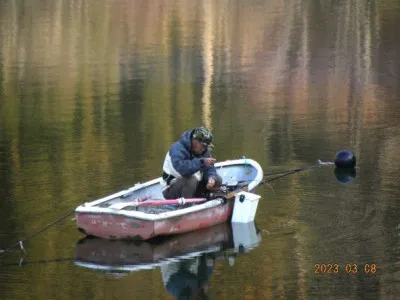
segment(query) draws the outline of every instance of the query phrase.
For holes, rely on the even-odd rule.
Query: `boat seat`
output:
[[[146,195],[147,196],[137,197],[136,197],[128,201],[126,199],[125,201],[116,203],[109,206],[108,208],[113,209],[120,210],[124,208],[125,207],[130,206],[134,206],[134,202],[136,201],[140,202],[151,199],[152,197],[152,195]]]
[[[112,205],[107,208],[118,210],[121,210],[126,207],[131,206],[135,206],[134,202],[132,201],[133,202],[117,203]]]

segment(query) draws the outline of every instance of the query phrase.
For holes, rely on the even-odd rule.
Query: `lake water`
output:
[[[213,130],[216,146],[214,154],[218,161],[246,157],[256,159],[266,172],[314,165],[318,160],[333,161],[338,150],[349,149],[357,156],[356,178],[346,184],[339,182],[332,167],[322,167],[282,178],[257,189],[261,197],[256,217],[260,240],[256,248],[232,255],[232,230],[229,225],[198,233],[182,241],[172,240],[157,244],[124,244],[83,240],[71,216],[24,243],[26,254],[15,247],[0,257],[0,299],[179,299],[176,294],[188,292],[187,286],[202,287],[196,291],[205,299],[397,299],[400,294],[400,165],[398,156],[400,144],[400,1],[210,1],[160,1],[2,0],[0,4],[0,249],[4,249],[38,230],[83,203],[160,176],[164,156],[169,147],[185,130],[204,124]],[[183,251],[195,242],[208,238],[210,253],[170,263],[169,268],[159,266],[133,271],[126,266],[143,258],[146,263],[172,245]],[[128,269],[103,271],[92,268],[97,265],[78,265],[88,257],[100,265],[110,262]]]

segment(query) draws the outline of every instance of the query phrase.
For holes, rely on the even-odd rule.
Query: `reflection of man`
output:
[[[214,259],[206,259],[205,255],[188,260],[184,260],[177,262],[172,262],[165,265],[161,266],[161,271],[164,284],[167,290],[178,299],[209,299],[206,294],[207,288],[207,282],[211,276],[214,266]]]

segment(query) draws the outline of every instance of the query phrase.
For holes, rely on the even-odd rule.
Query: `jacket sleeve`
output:
[[[209,179],[207,178],[214,177],[212,178],[217,179],[217,173],[216,169],[214,165],[207,167],[204,164],[203,170],[204,168],[204,176],[207,181]],[[204,155],[203,157],[207,158],[211,157],[210,153],[208,150]]]
[[[194,158],[190,159],[189,155],[187,152],[187,150],[179,146],[179,144],[174,144],[169,151],[170,155],[172,164],[175,170],[183,176],[188,176],[192,175],[198,171],[205,166],[203,158]]]

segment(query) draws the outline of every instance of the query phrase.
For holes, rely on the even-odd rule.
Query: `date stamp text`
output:
[[[314,273],[317,274],[373,274],[377,273],[378,269],[378,268],[377,264],[371,263],[373,264],[358,264],[352,263],[344,264],[328,263],[326,264],[323,263],[319,264],[314,264]]]

